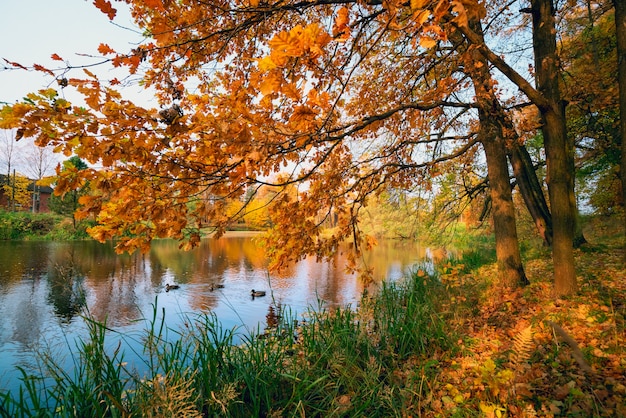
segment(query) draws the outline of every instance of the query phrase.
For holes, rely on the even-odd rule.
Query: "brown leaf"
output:
[[[112,5],[110,1],[102,0],[94,0],[93,4],[104,13],[108,16],[110,20],[113,20],[116,14],[116,9],[112,7]]]

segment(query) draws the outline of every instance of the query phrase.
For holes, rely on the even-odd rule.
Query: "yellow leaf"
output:
[[[424,9],[420,10],[416,10],[414,14],[413,13],[413,18],[418,25],[421,25],[426,22],[429,18],[431,14],[429,10],[425,10]]]
[[[282,79],[278,73],[274,72],[269,74],[265,78],[261,84],[260,89],[261,93],[265,96],[279,91],[282,83]]]
[[[427,37],[421,37],[420,40],[420,46],[421,46],[426,49],[428,49],[434,47],[437,43],[437,41],[431,38]]]
[[[411,8],[412,10],[416,10],[423,9],[426,4],[428,0],[411,0]]]
[[[268,71],[273,69],[277,67],[276,63],[272,60],[271,56],[266,56],[261,59],[257,60],[257,63],[259,70],[264,71]]]

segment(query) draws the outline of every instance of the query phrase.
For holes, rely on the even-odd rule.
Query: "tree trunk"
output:
[[[551,215],[545,198],[544,193],[533,166],[531,158],[526,148],[515,140],[507,142],[507,148],[508,154],[519,189],[528,210],[534,222],[538,232],[542,238],[546,246],[551,246],[553,231]]]
[[[573,250],[573,240],[576,226],[575,217],[575,207],[571,200],[574,192],[573,159],[573,150],[569,145],[565,117],[565,108],[560,96],[559,83],[558,60],[556,52],[556,33],[553,0],[531,0],[531,7],[533,22],[533,45],[535,57],[535,69],[537,89],[541,92],[547,101],[547,106],[539,106],[543,125],[543,131],[547,165],[547,179],[553,224],[554,291],[557,296],[573,294],[577,289]]]
[[[466,70],[473,82],[479,114],[480,128],[479,136],[485,152],[492,205],[492,212],[496,244],[496,252],[500,284],[509,287],[525,286],[529,284],[522,264],[516,227],[515,210],[513,202],[507,161],[504,114],[493,89],[494,83],[491,76],[487,59],[476,49],[470,49],[469,52],[472,63],[465,66]],[[475,33],[482,37],[482,29],[480,21],[472,20],[469,25]]]
[[[621,151],[620,174],[622,189],[622,201],[623,207],[626,211],[626,3],[622,0],[613,0],[615,11],[615,18],[617,46],[619,93],[620,121]],[[626,240],[623,245],[626,251]],[[623,220],[626,222],[626,215]],[[626,224],[623,226],[626,228]]]
[[[529,284],[522,264],[516,227],[515,212],[509,179],[508,168],[504,143],[501,136],[497,135],[498,126],[488,117],[488,113],[480,111],[488,118],[481,121],[481,135],[485,138],[481,141],[484,149],[487,163],[490,188],[490,194],[492,202],[492,212],[496,242],[496,252],[500,282],[506,286],[511,287],[524,286]]]

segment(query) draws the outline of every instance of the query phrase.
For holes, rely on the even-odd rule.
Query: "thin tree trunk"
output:
[[[539,106],[543,125],[543,131],[547,165],[547,178],[553,225],[554,292],[557,296],[573,294],[577,289],[573,250],[573,240],[576,226],[575,217],[575,208],[571,200],[574,192],[573,161],[573,152],[570,148],[567,133],[564,104],[561,99],[559,84],[558,60],[556,52],[556,31],[554,15],[554,8],[552,0],[531,0],[531,7],[533,22],[533,45],[535,57],[535,69],[537,88],[547,100],[547,106]]]
[[[524,286],[529,284],[522,264],[516,227],[515,209],[512,197],[507,160],[504,118],[504,114],[493,89],[493,83],[487,59],[477,50],[473,49],[468,52],[474,64],[466,66],[466,70],[473,82],[479,112],[480,130],[479,136],[485,153],[492,204],[492,213],[496,243],[496,252],[500,283],[508,287]],[[480,21],[474,20],[469,23],[474,32],[482,37],[482,29]]]
[[[509,179],[507,162],[504,141],[497,135],[498,125],[492,123],[488,116],[487,112],[480,112],[487,116],[486,120],[481,121],[481,131],[485,131],[482,143],[486,158],[492,203],[492,214],[496,239],[496,253],[501,283],[508,287],[525,286],[529,283],[524,271],[519,250],[519,245],[516,227],[515,212]]]
[[[622,201],[623,207],[626,211],[626,3],[622,0],[613,0],[615,11],[615,17],[618,63],[619,96],[620,116],[621,155],[620,169],[620,176],[622,188]],[[625,226],[626,229],[626,216],[624,216]],[[626,251],[626,240],[623,245]]]
[[[528,210],[535,224],[537,231],[544,241],[545,246],[552,246],[552,241],[553,229],[551,216],[544,193],[533,166],[531,158],[526,148],[518,143],[517,140],[507,141],[507,148],[508,154],[519,189]]]

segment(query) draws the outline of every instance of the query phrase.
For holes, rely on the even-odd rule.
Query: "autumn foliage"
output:
[[[233,201],[249,205],[253,194],[267,186],[275,192],[268,207],[268,247],[275,268],[308,255],[326,257],[338,251],[340,243],[347,240],[352,244],[352,260],[373,241],[362,234],[358,224],[369,199],[391,190],[432,190],[440,175],[452,167],[476,170],[489,179],[501,277],[516,277],[512,285],[527,284],[519,254],[506,158],[523,146],[523,136],[513,133],[512,108],[534,105],[540,113],[548,163],[547,183],[554,224],[555,290],[563,294],[577,290],[570,229],[575,217],[572,152],[566,134],[554,48],[556,36],[550,0],[532,1],[534,52],[547,48],[535,61],[536,88],[506,58],[490,49],[483,33],[507,38],[506,27],[523,27],[528,20],[503,7],[473,0],[350,1],[268,2],[255,0],[203,2],[162,0],[93,1],[94,5],[113,21],[119,7],[128,7],[145,38],[130,51],[116,51],[104,41],[94,49],[113,67],[140,77],[140,86],[159,103],[156,109],[125,98],[122,78],[105,79],[90,70],[76,71],[68,60],[54,53],[51,57],[62,66],[53,70],[36,64],[32,68],[57,79],[58,87],[29,94],[22,102],[1,109],[0,128],[17,129],[17,137],[34,137],[39,145],[49,145],[68,156],[75,155],[97,168],[60,172],[56,192],[62,195],[88,182],[92,191],[81,197],[78,218],[94,217],[98,224],[89,231],[98,240],[118,239],[118,251],[146,250],[154,237],[178,238],[184,248],[194,247],[209,227],[221,235],[247,208],[233,210]],[[493,77],[492,65],[523,94],[506,97]],[[468,196],[485,189],[478,182],[463,185]],[[71,90],[82,98],[71,104],[64,93]],[[331,217],[334,228],[327,235],[321,232]],[[479,150],[482,144],[486,157],[486,168]],[[29,68],[23,64],[7,61],[13,67]],[[538,181],[533,193],[543,194]],[[527,170],[525,176],[535,176],[534,170]]]
[[[84,97],[84,105],[71,104],[53,89],[30,94],[25,101],[2,110],[2,128],[18,127],[20,136],[35,137],[40,145],[53,145],[56,150],[105,168],[77,172],[61,172],[57,193],[75,189],[77,182],[88,180],[94,192],[81,198],[80,217],[95,216],[100,224],[90,232],[99,241],[119,237],[118,250],[146,249],[153,237],[174,237],[190,247],[198,242],[202,227],[210,226],[222,233],[232,220],[225,209],[229,201],[242,198],[249,189],[266,182],[275,187],[299,184],[299,196],[284,194],[275,198],[272,208],[275,214],[277,265],[305,254],[329,255],[349,236],[358,250],[361,240],[356,222],[361,204],[384,184],[397,185],[425,182],[432,164],[418,155],[417,148],[431,149],[430,131],[445,127],[441,105],[455,89],[455,77],[445,73],[432,88],[418,89],[413,79],[421,86],[436,74],[423,66],[433,60],[427,48],[447,39],[443,20],[447,26],[466,20],[466,6],[460,2],[411,2],[410,6],[398,3],[342,6],[309,4],[298,6],[246,2],[230,10],[217,4],[204,7],[189,7],[183,2],[142,1],[131,4],[133,16],[149,35],[146,41],[129,53],[114,51],[103,42],[97,49],[115,66],[127,67],[130,73],[142,70],[144,87],[153,88],[162,108],[148,109],[124,99],[115,87],[117,80],[102,80],[86,69],[82,78],[62,78]],[[331,237],[319,237],[319,213],[337,216],[337,230]],[[109,0],[93,2],[112,20],[116,10]],[[267,178],[282,170],[291,174],[275,185]],[[386,51],[390,51],[399,62],[391,67]],[[407,66],[398,80],[394,66]],[[468,108],[463,104],[451,103],[451,107]]]

